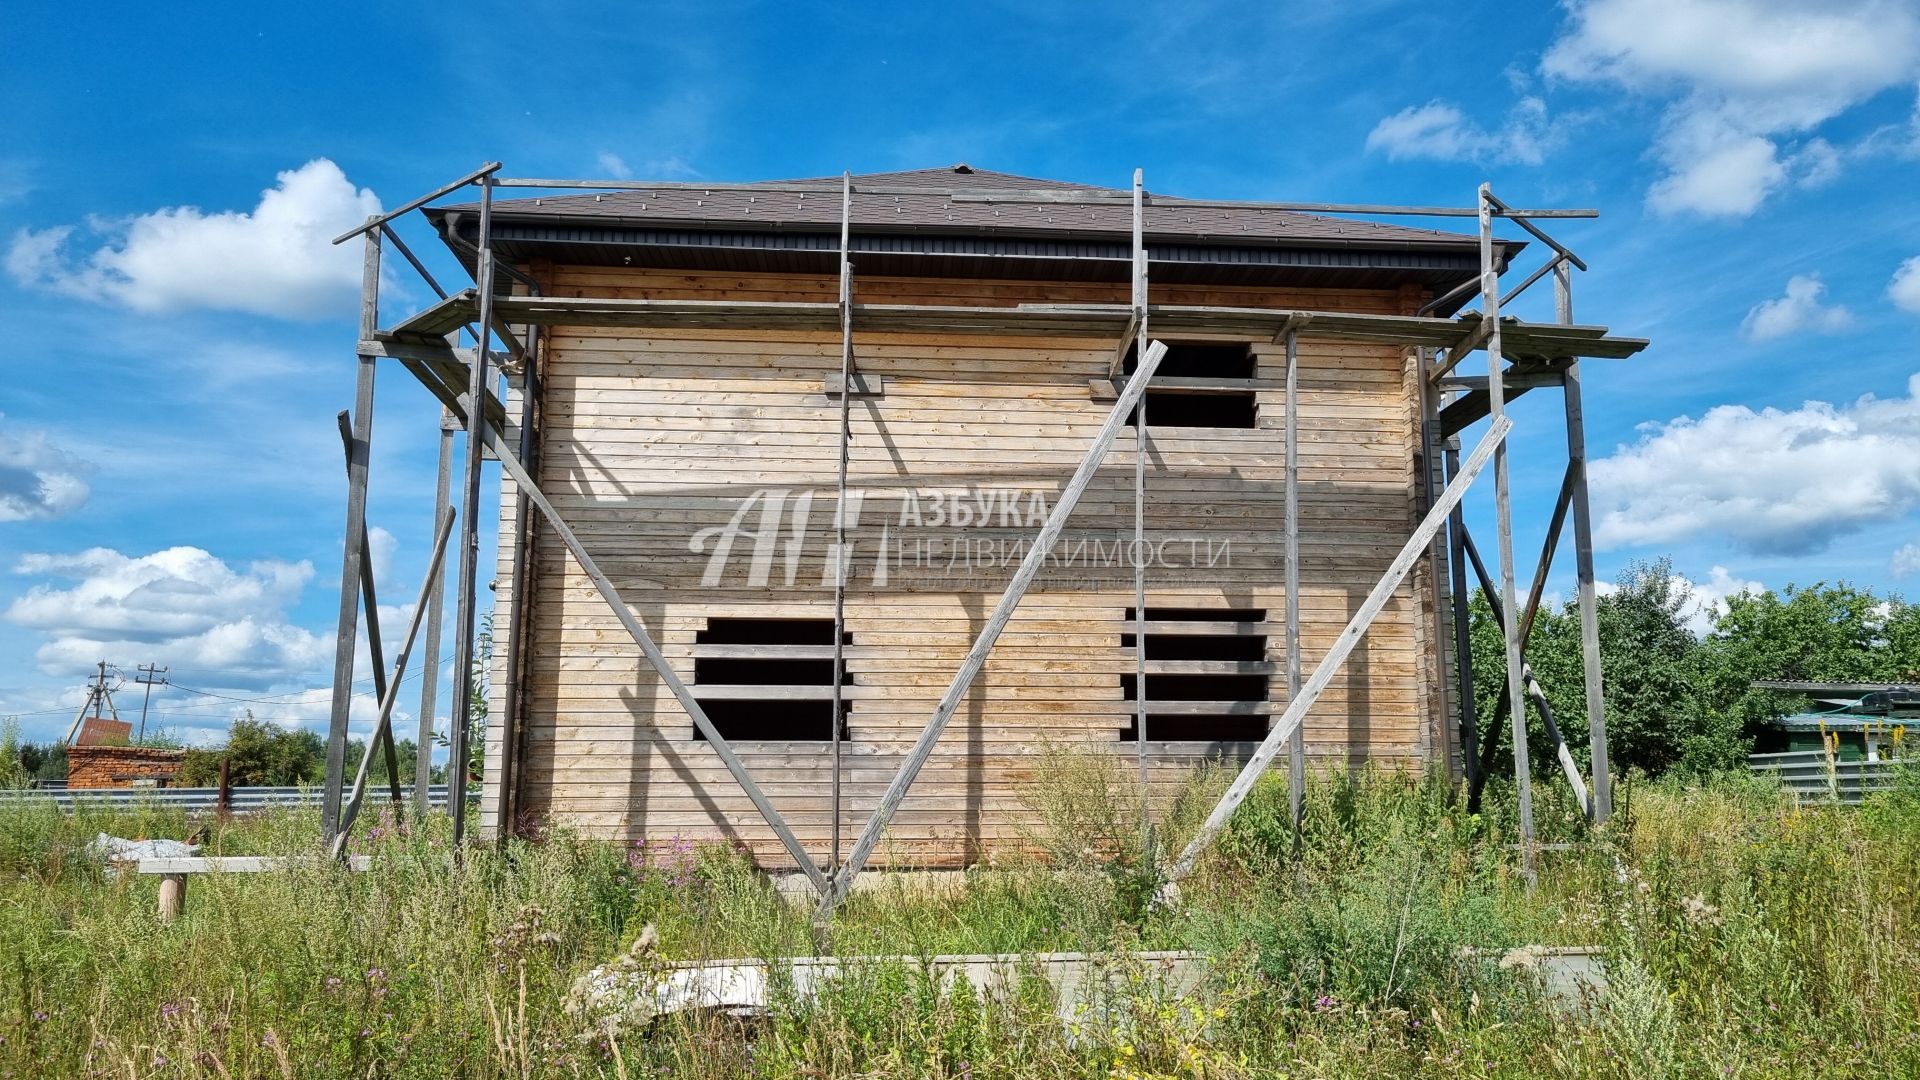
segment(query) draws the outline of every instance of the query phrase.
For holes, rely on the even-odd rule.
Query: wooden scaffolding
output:
[[[536,514],[566,549],[818,894],[822,919],[844,899],[1047,557],[1076,503],[1154,380],[1169,338],[1184,332],[1230,333],[1285,346],[1285,577],[1288,704],[1195,836],[1161,873],[1170,896],[1260,777],[1286,750],[1297,826],[1305,762],[1302,720],[1408,573],[1423,557],[1448,568],[1450,605],[1435,605],[1437,638],[1451,637],[1457,678],[1442,690],[1458,726],[1464,775],[1474,805],[1494,763],[1499,730],[1481,731],[1474,702],[1466,599],[1471,567],[1505,636],[1507,684],[1499,712],[1510,728],[1523,863],[1531,880],[1536,854],[1526,719],[1529,701],[1540,713],[1561,770],[1593,823],[1605,822],[1611,809],[1579,366],[1582,357],[1624,358],[1647,344],[1572,322],[1571,273],[1587,265],[1537,223],[1598,216],[1591,210],[1515,209],[1482,183],[1471,208],[1178,200],[1182,208],[1225,207],[1331,214],[1469,217],[1478,222],[1480,273],[1412,315],[1150,304],[1144,210],[1156,201],[1136,169],[1130,191],[1037,189],[899,189],[854,181],[745,185],[500,177],[497,161],[362,224],[333,241],[361,240],[365,251],[354,409],[339,416],[348,473],[346,531],[323,815],[323,834],[340,853],[364,799],[372,754],[384,753],[399,802],[391,717],[416,638],[426,628],[418,792],[427,791],[446,550],[458,521],[452,669],[457,687],[474,662],[482,460],[497,458],[516,495],[510,571],[517,587],[530,572],[529,542]],[[839,822],[841,733],[832,731],[834,826],[827,865],[811,857],[536,479],[535,402],[543,329],[558,326],[838,330],[838,491],[844,500],[848,479],[849,402],[862,383],[853,334],[862,331],[1104,335],[1114,341],[1108,413],[871,817],[843,854]],[[838,302],[684,301],[543,296],[537,281],[496,257],[492,226],[494,191],[523,188],[586,191],[739,190],[839,196]],[[1317,666],[1303,673],[1300,653],[1296,350],[1302,336],[1405,347],[1417,356],[1421,390],[1418,455],[1425,514]],[[1007,308],[855,304],[849,240],[855,194],[949,195],[954,201],[1132,206],[1131,302],[1027,305]],[[396,361],[443,405],[435,543],[413,616],[390,668],[383,653],[366,532],[366,498],[376,369],[382,359]],[[1523,652],[1567,518],[1571,517],[1592,769],[1582,776]],[[1509,473],[1510,400],[1535,388],[1563,391],[1567,462],[1545,541],[1523,601],[1517,590]],[[395,220],[470,187],[479,192],[471,287],[450,294],[394,231]],[[373,740],[351,781],[345,769],[357,637],[363,614],[379,707]],[[439,298],[425,310],[383,326],[378,305],[382,264],[390,246]],[[450,704],[448,795],[456,842],[467,833],[470,694],[456,692]],[[1491,463],[1498,558],[1489,571],[1465,525],[1461,498]],[[1543,243],[1543,262],[1503,294],[1493,225],[1509,220]],[[500,761],[499,833],[514,825],[515,695],[508,692]],[[1516,297],[1549,276],[1555,292],[1555,322],[1524,322],[1501,313]],[[1135,559],[1135,679],[1147,680],[1146,563]],[[845,573],[834,586],[833,702],[838,716],[844,680]],[[517,602],[504,629],[505,672],[518,679],[529,628]],[[1144,538],[1147,462],[1144,438],[1134,460],[1134,538]],[[495,384],[505,371],[526,380],[513,426]],[[1141,775],[1146,771],[1147,694],[1134,694]],[[1492,421],[1485,435],[1464,453],[1458,435],[1483,418]],[[457,430],[466,434],[455,504],[451,455]],[[1461,363],[1476,351],[1486,355],[1485,375],[1461,374]],[[1473,298],[1480,304],[1452,318],[1429,313]],[[837,551],[845,551],[845,523],[836,511]]]

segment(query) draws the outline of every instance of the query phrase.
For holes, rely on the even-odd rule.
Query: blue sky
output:
[[[63,733],[91,662],[170,664],[178,686],[155,694],[156,723],[204,739],[240,708],[293,724],[324,716],[344,490],[334,412],[350,403],[358,253],[324,245],[337,229],[496,158],[513,174],[750,180],[953,164],[1119,186],[1140,166],[1151,189],[1188,196],[1466,205],[1483,178],[1515,204],[1597,206],[1604,216],[1558,230],[1594,267],[1576,281],[1576,318],[1655,341],[1639,359],[1586,364],[1601,575],[1662,553],[1710,599],[1734,588],[1843,579],[1895,591],[1920,567],[1920,358],[1913,349],[1920,322],[1920,1],[1589,0],[1566,5],[1234,4],[753,5],[465,5],[429,16],[344,4],[294,13],[249,6],[39,5],[11,12],[0,89],[11,136],[0,148],[0,295],[9,328],[0,415],[0,711],[39,739]],[[425,562],[437,408],[396,369],[382,370],[371,510],[387,623],[396,634]],[[1536,552],[1563,458],[1557,394],[1538,393],[1515,405],[1518,549]],[[417,307],[426,292],[396,276],[386,310]]]

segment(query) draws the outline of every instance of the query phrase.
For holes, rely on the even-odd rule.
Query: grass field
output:
[[[1304,841],[1296,853],[1283,782],[1261,786],[1173,913],[1154,909],[1131,786],[1102,760],[1057,753],[1035,792],[1034,857],[976,870],[940,894],[892,886],[856,896],[828,930],[827,947],[841,955],[1185,948],[1207,953],[1213,974],[1194,998],[1163,996],[1146,973],[1120,982],[1111,1009],[1060,1023],[1043,982],[1030,981],[1009,998],[940,991],[910,963],[857,964],[817,999],[785,996],[751,1029],[718,1017],[621,1018],[579,1007],[576,978],[624,953],[641,969],[670,959],[791,956],[816,950],[809,909],[791,906],[729,848],[669,842],[629,849],[556,833],[449,862],[444,823],[371,823],[358,849],[377,855],[377,873],[325,870],[194,878],[180,922],[158,925],[153,877],[109,876],[83,853],[93,834],[183,837],[194,824],[176,813],[7,810],[0,815],[0,1076],[201,1076],[1022,1077],[1457,1076],[1920,1076],[1920,779],[1853,810],[1802,809],[1745,776],[1698,784],[1632,782],[1618,791],[1616,823],[1594,835],[1541,784],[1542,840],[1594,842],[1544,856],[1537,889],[1525,889],[1500,793],[1482,817],[1465,816],[1436,782],[1379,772],[1314,782]],[[1525,944],[1604,947],[1611,989],[1583,1004],[1554,1003],[1533,990]],[[210,854],[302,853],[318,846],[311,811],[211,822]],[[1225,777],[1203,772],[1157,838],[1165,849],[1187,831]]]

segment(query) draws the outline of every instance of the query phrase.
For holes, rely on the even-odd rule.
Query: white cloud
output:
[[[66,588],[42,581],[14,600],[4,615],[11,622],[44,632],[49,640],[36,651],[37,666],[48,675],[79,675],[97,661],[150,656],[181,672],[180,681],[198,680],[212,685],[257,686],[313,671],[331,654],[331,646],[319,636],[288,622],[285,613],[314,574],[312,564],[262,560],[237,570],[199,547],[175,547],[135,558],[103,547],[68,555],[28,554],[14,567],[18,574],[73,582]]]
[[[1787,184],[1818,185],[1838,175],[1842,155],[1823,139],[1809,136],[1818,126],[1883,91],[1920,80],[1920,6],[1909,0],[1572,0],[1569,27],[1547,52],[1541,68],[1550,76],[1577,82],[1612,82],[1631,92],[1671,98],[1653,153],[1668,171],[1649,191],[1648,201],[1657,211],[1744,217]]]
[[[1715,619],[1726,611],[1728,598],[1736,595],[1765,592],[1765,586],[1761,582],[1737,577],[1723,566],[1716,565],[1711,568],[1706,582],[1696,581],[1676,572],[1667,579],[1687,598],[1678,611],[1684,624],[1695,637],[1703,638],[1713,630]],[[1611,582],[1595,582],[1596,594],[1606,596],[1615,593],[1619,587]]]
[[[1696,637],[1704,637],[1712,631],[1714,620],[1726,612],[1729,597],[1744,594],[1765,592],[1762,582],[1735,577],[1723,566],[1716,565],[1710,568],[1708,579],[1703,582],[1683,578],[1689,594],[1689,602],[1682,612],[1688,627]]]
[[[1887,288],[1887,295],[1894,304],[1903,310],[1920,314],[1920,255],[1908,259],[1897,269]]]
[[[330,239],[381,210],[371,190],[355,188],[333,161],[317,159],[280,175],[251,212],[223,211],[210,213],[193,206],[168,207],[122,221],[93,221],[87,228],[105,242],[78,261],[69,258],[64,249],[77,230],[72,225],[18,232],[6,257],[6,271],[20,283],[87,300],[117,303],[139,311],[167,312],[198,308],[232,310],[289,318],[315,318],[350,310],[360,291],[362,254],[358,244],[331,245]]]
[[[1717,534],[1755,552],[1795,554],[1818,550],[1835,538],[1875,522],[1894,520],[1920,507],[1920,374],[1909,379],[1907,396],[1882,400],[1867,394],[1849,406],[1810,401],[1794,411],[1723,404],[1699,417],[1642,425],[1640,441],[1592,464],[1591,479],[1599,521],[1595,541],[1604,548],[1663,543],[1703,534]]]
[[[1920,543],[1909,543],[1896,550],[1890,560],[1890,569],[1895,576],[1902,577],[1920,571]]]
[[[1457,106],[1440,100],[1406,108],[1380,121],[1368,135],[1366,149],[1384,152],[1389,160],[1420,159],[1485,162],[1512,162],[1529,165],[1541,164],[1549,152],[1565,140],[1564,126],[1550,119],[1543,99],[1527,95],[1511,110],[1503,126],[1497,131],[1486,130],[1467,118]]]
[[[1843,306],[1826,306],[1822,302],[1827,287],[1816,276],[1796,275],[1789,279],[1783,296],[1761,302],[1749,311],[1742,324],[1743,333],[1751,341],[1762,342],[1804,332],[1828,334],[1845,332],[1854,325],[1852,313]]]
[[[632,171],[623,159],[617,154],[603,151],[597,155],[596,162],[600,169],[606,177],[616,179],[626,179],[632,177]]]
[[[51,444],[44,432],[24,432],[4,427],[4,414],[0,414],[0,522],[53,518],[69,513],[84,504],[90,492],[84,477],[93,470],[91,464]]]

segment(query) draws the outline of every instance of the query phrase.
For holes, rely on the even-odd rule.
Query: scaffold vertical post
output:
[[[377,358],[364,352],[357,355],[355,401],[352,419],[352,437],[347,468],[348,484],[334,671],[321,814],[322,839],[330,844],[338,830],[345,782],[345,764],[353,691],[363,565],[362,548],[365,526]],[[362,292],[358,341],[370,341],[378,324],[381,251],[379,229],[365,229]],[[377,612],[368,611],[368,619],[377,618]]]
[[[1530,889],[1536,880],[1532,793],[1526,729],[1526,706],[1522,677],[1522,630],[1517,619],[1508,619],[1504,625],[1507,694],[1510,704],[1522,867]],[[1482,317],[1488,324],[1486,342],[1490,417],[1497,424],[1506,417],[1498,271],[1492,228],[1494,206],[1490,184],[1482,183],[1478,190],[1481,271]],[[1513,541],[1508,454],[1504,440],[1493,455],[1495,513],[1499,555],[1500,592],[1503,611],[1516,612],[1514,546]]]

